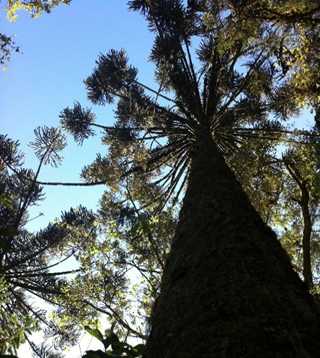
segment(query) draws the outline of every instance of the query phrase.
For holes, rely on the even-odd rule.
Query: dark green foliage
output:
[[[49,164],[56,167],[61,163],[62,157],[58,153],[64,149],[67,145],[66,141],[66,137],[62,134],[60,129],[54,128],[49,128],[45,126],[36,128],[34,132],[36,137],[35,142],[31,142],[30,145],[34,150],[37,157],[41,163],[45,164]]]
[[[89,126],[94,123],[96,117],[91,111],[91,109],[83,109],[79,102],[75,102],[73,110],[68,108],[68,107],[61,112],[59,116],[61,118],[61,122],[63,129],[68,130],[72,133],[75,140],[80,144],[82,144],[83,140],[94,134],[93,130]]]
[[[88,90],[88,99],[92,101],[95,104],[103,105],[109,103],[113,103],[115,94],[119,93],[123,90],[131,88],[135,81],[137,70],[128,64],[128,59],[124,50],[118,51],[112,50],[106,55],[100,55],[99,60],[96,62],[98,66],[95,70],[93,75],[87,78],[85,82],[86,87]]]
[[[116,357],[137,358],[141,357],[144,349],[144,344],[139,344],[135,346],[132,346],[126,342],[121,342],[118,337],[113,330],[114,326],[113,324],[109,332],[106,331],[106,337],[104,338],[101,332],[97,329],[91,329],[89,326],[85,327],[86,331],[103,343],[106,352],[100,350],[94,351],[90,350],[81,358],[118,358]]]
[[[14,352],[27,337],[42,327],[48,337],[58,337],[57,344],[63,346],[74,343],[77,338],[77,333],[76,329],[79,325],[79,320],[68,326],[69,330],[64,329],[58,319],[54,320],[49,319],[46,310],[37,308],[31,301],[29,296],[36,297],[53,306],[60,307],[68,289],[67,275],[76,273],[79,269],[64,271],[58,269],[59,263],[84,250],[96,236],[96,228],[93,224],[96,218],[94,214],[82,207],[63,214],[62,219],[37,232],[30,232],[26,226],[29,220],[28,209],[39,202],[43,197],[42,187],[36,182],[43,164],[58,165],[61,159],[58,151],[65,147],[64,139],[59,130],[51,129],[45,127],[36,131],[37,137],[32,146],[37,152],[40,163],[36,173],[22,167],[23,154],[18,150],[18,143],[1,135],[0,170],[0,268],[1,290],[4,295],[0,301],[2,313],[0,334],[1,338],[0,352]],[[35,352],[38,348],[30,342]]]
[[[8,138],[6,137],[8,136],[1,135],[0,138],[0,152],[1,158],[4,163],[3,164],[1,163],[0,169],[1,171],[5,171],[5,165],[20,166],[22,165],[22,160],[24,155],[18,149],[19,145],[18,141],[14,141]]]
[[[5,65],[10,59],[10,57],[13,51],[18,52],[19,52],[19,47],[15,45],[15,42],[11,39],[13,38],[2,33],[0,33],[0,65]]]

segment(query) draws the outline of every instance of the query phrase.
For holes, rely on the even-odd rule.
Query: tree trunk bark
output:
[[[290,155],[288,155],[283,157],[284,163],[289,173],[292,178],[298,185],[300,189],[301,195],[301,199],[294,198],[292,199],[298,202],[301,207],[304,225],[303,230],[302,246],[303,252],[303,275],[305,282],[309,288],[313,288],[313,279],[311,261],[311,245],[312,223],[311,217],[309,209],[309,201],[310,197],[307,180],[303,179],[300,173],[293,160],[290,159]]]
[[[188,185],[170,255],[165,267],[162,283],[162,291],[156,302],[151,319],[151,333],[147,343],[144,358],[202,358],[206,357],[231,358],[320,357],[319,309],[304,284],[293,270],[289,258],[281,247],[274,232],[265,224],[255,210],[208,133],[198,137],[193,155]]]
[[[303,274],[305,281],[309,288],[313,288],[313,279],[311,261],[311,244],[312,224],[311,217],[309,209],[309,191],[307,185],[307,181],[303,180],[300,187],[301,191],[301,200],[299,201],[302,211],[303,220],[304,224],[302,246],[303,244]]]

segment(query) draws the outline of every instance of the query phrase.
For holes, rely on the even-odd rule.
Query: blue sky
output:
[[[17,20],[13,23],[6,22],[4,11],[0,11],[2,32],[8,35],[17,35],[15,41],[22,53],[13,53],[6,72],[0,71],[0,133],[20,142],[20,149],[26,153],[25,167],[37,170],[38,162],[28,143],[34,140],[34,129],[39,126],[59,126],[59,114],[65,107],[72,106],[76,99],[84,106],[92,106],[87,100],[83,80],[90,75],[100,52],[105,54],[111,49],[126,49],[131,63],[140,69],[139,80],[149,85],[153,83],[153,67],[148,61],[148,55],[152,46],[153,37],[147,29],[147,23],[139,14],[127,11],[126,0],[73,0],[69,6],[60,5],[49,14],[43,14],[39,19],[32,19],[28,13],[20,12]],[[29,229],[35,231],[46,226],[48,222],[60,216],[60,212],[80,204],[95,209],[104,187],[87,188],[67,187],[58,187],[44,187],[46,198],[41,205],[30,210],[30,218],[36,217],[40,211],[45,215],[30,222]],[[85,142],[81,148],[74,143],[72,138],[68,139],[69,146],[61,153],[65,159],[58,169],[44,166],[39,179],[43,181],[79,182],[79,174],[83,166],[92,162],[97,153],[106,150],[101,146],[99,135]],[[98,116],[98,123],[109,125],[113,123],[112,107],[94,107],[93,110]],[[86,337],[81,340],[82,354],[89,347],[94,350],[102,347],[90,344],[92,338]],[[32,355],[26,347],[19,351],[19,357],[28,358]],[[79,357],[79,346],[65,355],[69,358]]]
[[[86,98],[86,92],[82,81],[90,75],[100,52],[105,54],[111,49],[126,49],[131,63],[140,69],[139,80],[148,84],[152,83],[153,75],[152,66],[148,61],[148,55],[152,46],[153,35],[149,33],[145,20],[138,14],[127,10],[126,0],[97,0],[91,1],[73,0],[69,6],[60,5],[49,14],[43,14],[39,19],[32,19],[28,13],[20,12],[17,20],[13,23],[4,20],[4,11],[1,12],[2,20],[1,31],[8,35],[17,34],[15,40],[22,53],[13,53],[7,72],[0,71],[0,132],[21,143],[20,148],[26,155],[25,166],[36,170],[38,163],[28,143],[34,139],[34,129],[38,126],[59,126],[59,112],[77,100],[84,106],[92,107]],[[46,200],[31,211],[31,218],[43,211],[44,216],[29,223],[32,229],[42,227],[59,215],[62,211],[81,204],[95,208],[104,188],[45,187]],[[69,145],[62,153],[64,158],[63,165],[57,169],[46,166],[40,176],[40,180],[77,182],[82,167],[94,160],[96,153],[106,150],[100,145],[99,134],[93,139],[85,142],[80,148],[69,138]],[[98,123],[109,125],[113,122],[112,107],[94,107],[94,111],[98,116]]]

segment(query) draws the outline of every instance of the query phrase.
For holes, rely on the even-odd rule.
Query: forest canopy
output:
[[[74,344],[82,327],[90,325],[98,329],[101,316],[115,326],[117,338],[133,337],[147,341],[144,357],[186,357],[190,356],[267,357],[317,357],[319,337],[319,308],[316,300],[319,290],[319,110],[319,5],[314,1],[223,1],[135,0],[128,3],[129,10],[139,13],[154,36],[149,58],[154,67],[154,85],[139,80],[142,69],[131,64],[130,54],[123,49],[112,49],[99,55],[92,71],[84,81],[87,97],[93,107],[83,106],[78,100],[61,110],[59,117],[61,128],[38,127],[31,145],[40,163],[36,172],[23,168],[17,143],[2,135],[1,160],[2,190],[1,201],[2,269],[3,304],[11,310],[3,319],[12,322],[9,330],[2,333],[5,343],[2,352],[13,351],[32,332],[47,324],[47,338],[54,337],[59,348]],[[97,213],[83,207],[73,208],[37,234],[26,230],[28,207],[39,201],[44,186],[82,186],[84,195],[87,186],[105,186]],[[97,133],[101,134],[101,149],[92,164],[85,165],[81,173],[82,182],[42,181],[40,175],[43,165],[59,166],[61,159],[60,152],[66,145],[66,133],[81,146]],[[50,319],[29,305],[26,292],[31,292],[56,308]],[[95,114],[95,108],[114,105],[114,124],[105,123],[103,117]],[[71,272],[53,272],[55,256],[61,260],[75,259]],[[17,323],[12,317],[24,317],[19,337],[12,342],[9,338]],[[37,347],[30,341],[35,354],[44,357],[45,347]],[[304,127],[304,117],[311,112],[314,122]],[[199,335],[213,338],[199,343]],[[34,254],[27,252],[38,246]],[[22,252],[21,246],[31,249]]]

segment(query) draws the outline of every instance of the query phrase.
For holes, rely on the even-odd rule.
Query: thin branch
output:
[[[69,232],[55,241],[52,242],[48,244],[41,249],[34,253],[28,255],[23,258],[16,261],[11,262],[10,264],[3,268],[2,269],[0,272],[5,272],[12,268],[20,265],[32,259],[40,254],[44,252],[49,248],[55,245],[62,240],[71,233]]]
[[[15,272],[13,273],[5,274],[5,276],[11,278],[30,277],[39,277],[58,276],[72,274],[82,271],[82,269],[75,269],[77,270],[72,270],[57,272],[45,272],[31,273],[21,274],[19,271],[19,274],[15,273]]]
[[[32,284],[29,284],[27,280],[23,280],[27,282],[26,284],[25,284],[20,281],[19,281],[8,279],[7,281],[16,287],[20,287],[29,291],[29,292],[33,292],[34,291],[43,293],[52,294],[62,295],[62,292],[50,289],[45,287]]]
[[[140,339],[146,340],[147,338],[148,337],[140,332],[139,332],[134,329],[126,322],[121,318],[117,312],[108,305],[106,305],[107,309],[111,311],[111,313],[100,307],[94,304],[87,300],[81,300],[81,302],[86,304],[99,312],[107,315],[107,316],[115,318],[120,324],[131,332],[137,337],[142,338]]]

